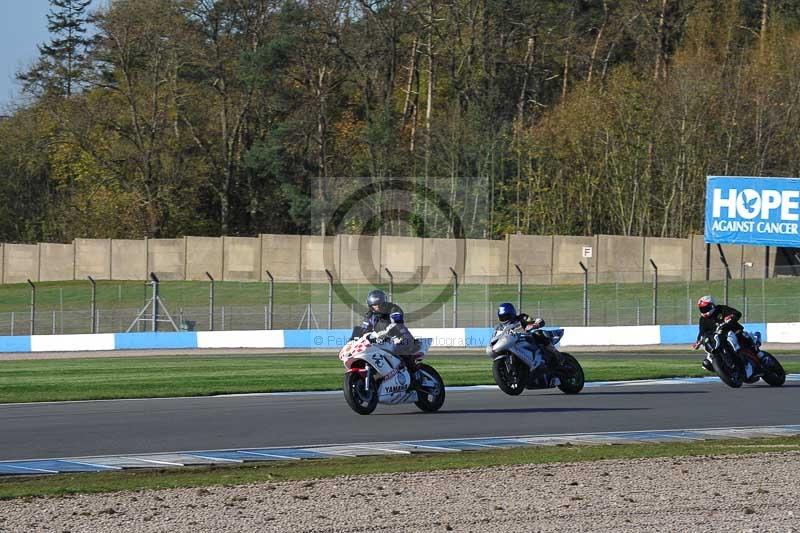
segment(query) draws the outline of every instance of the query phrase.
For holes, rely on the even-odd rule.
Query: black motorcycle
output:
[[[728,340],[720,325],[714,333],[705,336],[701,339],[701,343],[705,350],[710,356],[714,370],[723,382],[733,388],[739,388],[744,383],[752,384],[762,379],[771,386],[782,386],[785,381],[786,374],[780,362],[771,354],[760,349],[761,345],[761,332],[748,333],[743,331],[740,335],[740,350],[736,352]]]

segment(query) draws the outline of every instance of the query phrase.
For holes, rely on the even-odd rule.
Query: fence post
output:
[[[391,271],[387,268],[384,268],[385,271],[389,277],[389,301],[394,301],[393,297],[394,287],[393,275]]]
[[[748,309],[746,288],[747,282],[747,276],[746,278],[747,269],[753,266],[753,262],[742,262],[741,269],[742,285],[743,303],[744,307],[743,312],[743,317],[745,323],[748,319]]]
[[[724,304],[728,306],[729,292],[729,286],[730,270],[727,261],[722,253],[720,251],[720,259],[723,264],[725,268],[724,285]]]
[[[97,332],[96,327],[96,281],[90,276],[86,276],[91,284],[91,295],[90,314],[91,324],[90,331],[93,335]]]
[[[268,325],[267,329],[273,329],[273,313],[274,291],[274,277],[268,269],[266,273],[269,278],[268,307]]]
[[[518,264],[514,264],[515,267],[518,273],[518,285],[517,289],[518,295],[518,309],[520,313],[522,309],[523,289],[523,273]]]
[[[454,279],[453,292],[453,328],[457,328],[458,318],[458,275],[456,271],[451,267],[449,267]]]
[[[586,266],[579,260],[579,264],[583,272],[583,326],[588,326],[588,270]]]
[[[651,258],[650,262],[654,270],[653,279],[653,302],[652,321],[653,325],[656,325],[658,321],[658,267]]]
[[[215,288],[215,281],[212,275],[208,271],[204,272],[210,281],[209,298],[209,330],[213,332],[215,328],[214,319],[214,310]]]
[[[333,276],[331,272],[327,269],[324,270],[328,278],[328,320],[327,325],[328,329],[332,329],[333,311]]]
[[[641,310],[640,303],[640,299],[637,298],[636,303],[636,325],[639,326],[641,317],[640,314]]]
[[[30,320],[31,320],[30,327],[30,335],[35,335],[35,325],[36,293],[36,288],[33,282],[29,279],[26,280],[31,287],[31,297]]]
[[[153,271],[150,274],[152,290],[152,303],[151,326],[151,332],[158,332],[158,316],[159,294],[159,280]]]

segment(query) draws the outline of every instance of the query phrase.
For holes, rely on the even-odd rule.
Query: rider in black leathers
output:
[[[696,351],[700,346],[702,339],[708,336],[713,335],[719,326],[722,332],[726,334],[728,341],[735,352],[740,351],[739,336],[744,330],[743,326],[739,323],[742,313],[736,309],[725,305],[718,305],[710,295],[700,297],[697,303],[701,315],[698,324],[699,329],[696,341],[693,347]],[[702,361],[702,367],[706,370],[714,372],[710,354]]]
[[[354,327],[351,338],[356,338],[369,332],[374,332],[375,342],[391,342],[393,353],[401,359],[411,375],[410,389],[415,388],[417,384],[416,373],[418,369],[416,361],[416,355],[420,350],[419,342],[415,340],[405,323],[403,310],[396,304],[387,301],[385,293],[377,289],[370,292],[367,297],[368,308],[361,326]]]

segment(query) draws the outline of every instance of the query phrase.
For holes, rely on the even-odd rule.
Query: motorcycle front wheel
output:
[[[762,366],[763,366],[765,372],[762,378],[767,384],[774,387],[783,385],[786,378],[786,374],[780,362],[773,356],[767,352],[763,352]]]
[[[580,392],[584,386],[584,372],[581,365],[571,354],[561,352],[562,362],[561,368],[565,375],[565,377],[557,387],[566,394],[576,394]]]
[[[427,412],[434,412],[439,410],[443,405],[445,398],[445,387],[442,378],[434,368],[423,363],[419,368],[419,373],[422,388],[429,392],[425,393],[418,390],[418,399],[414,404],[421,410]],[[434,386],[426,382],[431,380],[435,381]]]
[[[741,387],[744,380],[744,372],[741,365],[732,357],[727,355],[712,355],[712,364],[715,371],[722,381],[727,385],[733,388],[737,388]]]
[[[361,415],[368,415],[374,411],[378,402],[378,390],[374,378],[370,377],[369,390],[365,390],[366,378],[360,372],[347,372],[345,375],[343,389],[345,400],[352,410]]]
[[[503,392],[509,395],[518,395],[522,393],[526,386],[528,379],[529,368],[515,357],[511,356],[507,356],[493,360],[493,376],[496,383]]]

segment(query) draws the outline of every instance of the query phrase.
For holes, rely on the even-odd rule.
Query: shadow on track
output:
[[[578,396],[595,395],[649,395],[688,394],[708,394],[710,391],[682,391],[678,390],[670,391],[638,391],[626,390],[624,391],[612,391],[580,392]],[[541,396],[563,396],[563,393],[546,393]]]
[[[507,408],[503,409],[499,408],[477,409],[460,409],[452,410],[442,409],[434,413],[413,412],[395,413],[386,413],[386,415],[396,416],[399,415],[416,415],[429,414],[433,416],[441,416],[451,414],[509,414],[532,413],[557,413],[580,412],[624,411],[629,411],[650,410],[650,408],[569,408],[565,407],[563,408]]]

